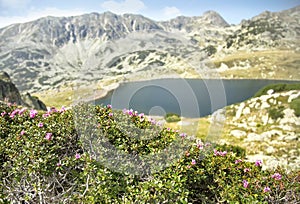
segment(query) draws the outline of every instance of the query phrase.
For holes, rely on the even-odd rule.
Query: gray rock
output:
[[[245,131],[237,130],[233,130],[230,132],[230,136],[231,135],[237,138],[245,137],[247,134]]]
[[[0,101],[3,101],[17,104],[35,109],[42,110],[47,110],[46,106],[42,101],[35,97],[33,97],[28,93],[22,96],[19,91],[16,87],[12,82],[9,76],[6,72],[0,72]]]

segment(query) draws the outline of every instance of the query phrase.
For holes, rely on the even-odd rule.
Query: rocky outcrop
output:
[[[5,72],[0,72],[0,100],[3,101],[7,101],[13,103],[15,103],[21,105],[22,103],[22,99],[20,94],[18,90],[15,85],[11,82],[9,75]]]
[[[300,117],[295,116],[295,110],[290,107],[290,103],[294,100],[300,97],[300,90],[294,90],[282,92],[274,92],[273,90],[269,90],[267,94],[262,96],[250,99],[239,104],[232,105],[227,108],[226,129],[226,133],[224,137],[243,147],[247,150],[248,159],[254,161],[258,158],[263,159],[264,163],[264,168],[274,168],[277,166],[283,166],[292,169],[299,168],[300,164],[300,152],[299,148],[300,134]]]
[[[22,95],[23,104],[26,106],[36,109],[41,110],[47,110],[47,108],[45,104],[38,98],[34,96],[32,96],[28,93]]]
[[[19,91],[16,87],[12,82],[9,76],[6,72],[0,72],[0,101],[9,102],[9,103],[13,103],[35,109],[42,110],[47,110],[47,108],[45,104],[37,98],[32,96],[28,93],[24,95],[21,95]]]

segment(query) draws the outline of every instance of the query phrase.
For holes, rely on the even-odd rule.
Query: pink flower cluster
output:
[[[187,136],[187,134],[185,133],[180,133],[179,137],[180,136],[182,138],[188,137]]]
[[[241,159],[237,159],[236,161],[235,159],[235,164],[237,164],[243,161]]]
[[[228,151],[222,151],[224,152],[220,151],[217,151],[215,148],[214,150],[214,156],[226,156],[227,152]]]
[[[77,160],[81,158],[81,155],[78,153],[76,153],[75,158]]]
[[[43,116],[43,118],[47,118],[48,117],[53,113],[63,113],[67,110],[63,105],[62,108],[59,110],[58,110],[54,107],[48,108],[47,112],[41,116]]]
[[[132,109],[128,110],[129,109],[123,109],[123,113],[128,115],[131,116],[137,116],[137,111],[133,111]]]
[[[262,161],[260,160],[256,160],[255,162],[255,166],[262,166]]]
[[[276,180],[281,180],[282,179],[282,175],[278,173],[274,173],[271,177],[275,179]]]
[[[50,141],[52,138],[52,133],[46,133],[45,138],[46,140]]]
[[[35,118],[35,116],[39,113],[35,110],[30,110],[29,116],[31,117],[29,118]]]
[[[145,119],[145,114],[143,113],[139,113],[139,115],[137,111],[133,111],[132,109],[128,109],[124,108],[123,110],[123,114],[130,115],[128,116],[132,117],[136,116],[139,117],[140,122],[144,121]],[[154,126],[156,123],[157,122],[153,119],[151,118],[147,120],[152,123]]]
[[[268,187],[265,187],[263,191],[264,192],[266,193],[271,191],[272,190]]]
[[[26,108],[21,108],[23,109],[16,109],[10,113],[7,114],[10,116],[10,118],[14,118],[17,114],[18,115],[22,116],[27,110]],[[5,111],[1,113],[1,115],[2,117],[6,115],[7,113]]]
[[[198,149],[202,150],[204,147],[204,145],[202,141],[200,140],[201,141],[197,141],[196,145]]]
[[[249,182],[246,180],[244,180],[242,181],[244,188],[247,188],[249,186]]]

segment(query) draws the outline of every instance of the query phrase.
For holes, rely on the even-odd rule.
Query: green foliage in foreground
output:
[[[17,203],[152,203],[295,203],[300,201],[299,194],[300,189],[298,172],[287,173],[281,168],[271,171],[262,171],[260,162],[250,163],[245,161],[244,152],[239,148],[228,146],[221,146],[199,141],[195,141],[184,134],[161,127],[153,120],[149,120],[142,115],[130,110],[121,111],[114,111],[109,107],[104,107],[84,105],[73,107],[73,110],[52,110],[45,113],[22,109],[12,106],[2,105],[0,107],[0,163],[1,167],[0,178],[0,203],[10,202]],[[118,155],[108,157],[109,144],[119,151],[133,156],[139,165],[127,168],[126,164],[132,164],[124,159],[118,161]],[[154,157],[160,153],[172,153],[185,147],[178,157],[167,157],[163,160],[154,160],[154,168],[150,167],[152,162],[143,163],[142,156]],[[91,141],[96,141],[102,144],[102,151],[98,156],[94,153],[97,148],[87,148],[89,144],[81,138],[87,138]],[[135,168],[141,168],[140,174],[131,174]],[[124,171],[117,171],[119,166],[124,166]],[[162,169],[156,168],[164,165]],[[104,156],[109,159],[103,160]],[[112,164],[112,168],[107,167]]]
[[[272,89],[273,90],[275,91],[273,92],[280,92],[294,90],[300,90],[300,83],[296,83],[292,84],[271,84],[264,87],[259,90],[254,96],[255,97],[259,97],[263,95],[266,95],[268,90]]]

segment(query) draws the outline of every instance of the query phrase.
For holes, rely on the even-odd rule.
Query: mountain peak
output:
[[[224,26],[229,26],[229,25],[218,12],[211,10],[207,10],[209,11],[204,12],[202,16],[202,17],[206,22],[211,24],[212,25],[226,27]]]

